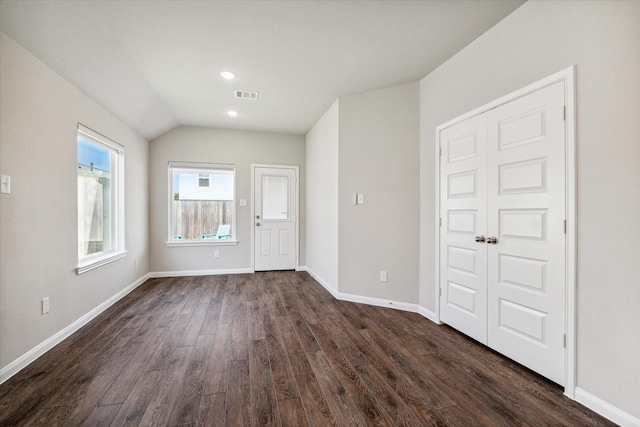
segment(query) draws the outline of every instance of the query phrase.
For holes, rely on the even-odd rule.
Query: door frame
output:
[[[252,162],[251,167],[251,206],[250,229],[251,229],[250,238],[251,245],[250,251],[251,269],[255,274],[255,217],[256,213],[255,196],[255,172],[257,168],[294,169],[295,177],[294,189],[296,197],[296,202],[294,207],[295,225],[295,269],[297,270],[299,266],[299,230],[300,224],[299,215],[300,197],[299,184],[300,180],[299,175],[299,166],[293,165],[254,164]]]
[[[576,343],[576,276],[576,268],[577,264],[576,253],[577,224],[576,201],[576,147],[575,80],[576,66],[574,65],[529,85],[446,122],[436,127],[435,162],[435,228],[436,232],[435,241],[435,300],[434,321],[441,325],[440,308],[440,240],[441,214],[440,209],[440,151],[441,142],[440,133],[446,128],[529,94],[544,87],[562,81],[565,88],[564,100],[565,104],[565,170],[566,186],[565,190],[566,236],[565,309],[566,346],[565,357],[565,379],[564,394],[575,401],[577,348]]]

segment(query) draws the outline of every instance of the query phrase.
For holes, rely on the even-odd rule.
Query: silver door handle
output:
[[[491,244],[494,245],[498,243],[498,241],[496,237],[494,236],[487,238],[487,244]]]
[[[477,242],[484,243],[486,239],[485,240],[485,236],[481,235],[480,236],[476,236],[475,238],[475,242]]]

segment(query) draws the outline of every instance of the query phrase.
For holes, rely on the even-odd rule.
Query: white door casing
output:
[[[297,268],[298,236],[298,168],[293,166],[263,166],[253,165],[254,210],[253,215],[254,236],[253,241],[254,271],[285,270],[291,270]]]
[[[573,327],[573,309],[567,309],[567,293],[574,304],[572,289],[567,292],[567,283],[574,275],[566,270],[573,264],[568,256],[566,227],[567,209],[573,214],[572,178],[567,175],[566,149],[573,153],[567,142],[565,122],[566,76],[562,79],[555,78],[510,98],[501,100],[483,111],[474,111],[462,119],[438,127],[440,153],[439,172],[439,210],[440,214],[439,253],[439,319],[481,342],[560,384],[573,383],[573,375],[566,381],[565,365],[571,371],[572,363],[565,364],[567,323]],[[567,188],[571,194],[567,203]]]

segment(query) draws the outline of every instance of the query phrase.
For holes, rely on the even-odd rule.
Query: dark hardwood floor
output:
[[[611,425],[607,420],[563,396],[561,388],[446,327],[436,325],[416,314],[336,300],[306,273],[272,272],[241,275],[151,279],[0,387],[0,425],[87,426],[161,426],[272,425],[295,426],[315,425],[360,426],[370,425],[453,426],[570,426]]]

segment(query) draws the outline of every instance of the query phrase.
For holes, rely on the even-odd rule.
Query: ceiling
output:
[[[522,4],[522,0],[328,1],[72,1],[0,0],[0,29],[77,87],[149,140],[179,125],[188,125],[300,134],[306,134],[336,98],[421,79]],[[234,99],[234,89],[260,92],[257,101]],[[235,80],[227,81],[218,76],[224,69],[238,74]],[[225,112],[236,109],[240,114],[232,119]]]

